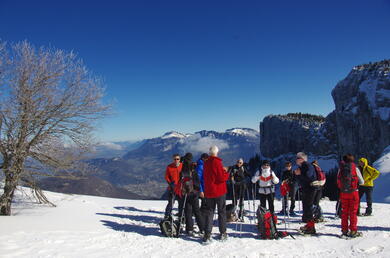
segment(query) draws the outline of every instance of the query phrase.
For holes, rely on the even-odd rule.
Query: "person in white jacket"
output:
[[[258,170],[252,178],[252,183],[254,183],[258,182],[259,188],[258,193],[259,191],[260,199],[260,205],[265,208],[266,208],[266,201],[268,201],[268,203],[269,209],[271,213],[274,213],[274,203],[275,189],[275,185],[279,183],[279,179],[278,178],[272,170],[271,170],[269,161],[263,161],[261,168],[261,171]]]

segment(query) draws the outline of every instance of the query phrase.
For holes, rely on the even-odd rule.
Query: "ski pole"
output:
[[[249,194],[249,190],[247,187],[246,191],[247,197],[247,202],[249,211],[251,211],[250,200]],[[250,222],[252,225],[252,218],[253,217],[249,216]]]

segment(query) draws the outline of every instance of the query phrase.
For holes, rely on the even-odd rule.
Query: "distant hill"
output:
[[[116,186],[125,188],[132,192],[145,196],[152,196],[156,198],[160,198],[166,189],[166,185],[164,181],[165,168],[171,161],[172,154],[177,153],[183,155],[187,152],[192,152],[195,160],[204,152],[208,152],[210,145],[217,145],[220,149],[220,155],[224,162],[224,165],[233,165],[237,159],[241,157],[247,160],[259,152],[259,132],[255,130],[246,128],[233,128],[224,132],[208,131],[201,131],[191,134],[185,134],[173,131],[167,133],[160,137],[144,140],[142,145],[128,152],[120,158],[112,158],[108,159],[104,158],[93,159],[88,161],[99,170],[97,176],[111,183]]]

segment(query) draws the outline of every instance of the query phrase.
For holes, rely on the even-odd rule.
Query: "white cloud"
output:
[[[110,142],[101,142],[103,143],[99,143],[99,147],[100,146],[113,150],[123,150],[123,147],[121,145]]]
[[[216,139],[211,137],[201,137],[198,133],[187,138],[183,141],[182,141],[184,144],[182,148],[184,152],[203,153],[208,153],[209,149],[212,145],[214,145],[218,146],[219,150],[225,149],[229,147],[228,143],[225,141],[220,139]]]

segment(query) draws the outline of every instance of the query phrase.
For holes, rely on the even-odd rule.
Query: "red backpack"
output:
[[[326,180],[326,176],[325,174],[319,165],[313,164],[314,168],[316,172],[317,179],[318,181],[322,181]]]
[[[358,179],[356,169],[356,165],[352,162],[347,163],[343,161],[340,162],[338,177],[337,183],[339,188],[342,193],[351,193],[357,190],[358,188]]]

